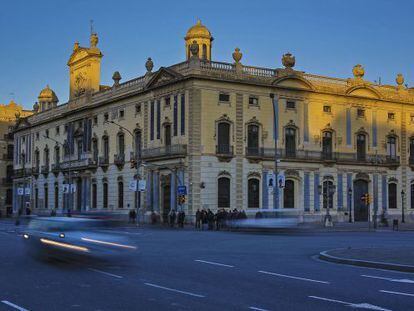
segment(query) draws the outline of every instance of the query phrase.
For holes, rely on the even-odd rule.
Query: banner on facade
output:
[[[30,195],[31,193],[31,189],[28,187],[26,187],[25,190],[25,195]]]
[[[285,175],[283,173],[279,173],[278,176],[278,187],[280,188],[284,188],[285,186]]]
[[[139,180],[138,189],[138,191],[143,192],[147,191],[146,190],[146,180]]]
[[[17,188],[17,194],[19,195],[23,195],[24,193],[24,188],[19,188],[21,187]]]
[[[275,183],[274,181],[275,175],[274,177],[274,172],[272,171],[268,171],[267,176],[267,184],[268,188],[273,188]]]
[[[75,193],[76,191],[76,184],[71,184],[70,187],[71,185],[70,190],[71,188],[71,193]]]
[[[134,191],[136,191],[137,187],[137,183],[136,180],[131,180],[129,183],[129,190]]]

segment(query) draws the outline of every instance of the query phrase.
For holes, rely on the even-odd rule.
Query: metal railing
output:
[[[181,156],[185,156],[187,153],[187,145],[181,144],[175,144],[177,145],[172,145],[154,148],[143,149],[142,152],[141,156],[143,159],[156,158],[162,157]]]
[[[102,156],[104,157],[99,157],[99,166],[108,166],[109,164],[109,157],[107,156]]]
[[[117,165],[124,165],[125,163],[125,154],[115,154],[114,157],[114,164]]]
[[[233,146],[232,146],[228,144],[218,144],[220,145],[216,145],[216,155],[223,156],[229,156],[229,157],[233,156],[234,152],[233,150]]]

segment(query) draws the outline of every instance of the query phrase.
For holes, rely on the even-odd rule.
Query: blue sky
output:
[[[162,1],[158,0],[146,1],[85,1],[81,0],[61,1],[35,1],[7,0],[2,2],[0,13],[0,37],[2,41],[0,52],[0,103],[8,103],[12,97],[27,108],[31,108],[42,88],[48,84],[54,89],[62,103],[67,102],[69,89],[67,61],[71,53],[74,41],[79,40],[81,46],[89,44],[89,22],[92,18],[100,40],[99,46],[104,55],[102,62],[101,84],[112,84],[112,72],[119,70],[124,81],[142,75],[145,71],[144,63],[147,57],[152,57],[156,68],[184,61],[185,55],[183,38],[188,28],[194,24],[198,17],[209,28],[215,39],[213,43],[213,60],[232,62],[231,53],[238,46],[243,54],[242,64],[276,68],[281,66],[280,60],[283,53],[289,51],[296,56],[296,69],[312,73],[344,78],[352,76],[352,66],[358,63],[364,64],[366,73],[365,78],[372,81],[380,77],[383,83],[395,84],[395,75],[401,71],[410,87],[414,84],[414,52],[413,23],[414,1],[358,0],[332,1],[264,1]]]

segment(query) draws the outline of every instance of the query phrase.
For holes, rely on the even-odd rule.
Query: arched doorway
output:
[[[359,179],[354,181],[353,185],[354,191],[353,189],[354,199],[354,221],[368,221],[368,209],[364,202],[360,199],[364,194],[368,193],[368,181],[361,179]]]
[[[162,196],[162,213],[163,221],[164,223],[168,223],[168,215],[171,209],[171,175],[164,175],[161,180]]]

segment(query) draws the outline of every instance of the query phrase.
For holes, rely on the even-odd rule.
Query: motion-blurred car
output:
[[[93,258],[107,259],[124,255],[127,251],[134,251],[138,248],[125,236],[111,233],[109,229],[110,221],[95,219],[68,217],[40,217],[31,220],[23,236],[28,252],[35,257],[48,258],[68,259]]]

